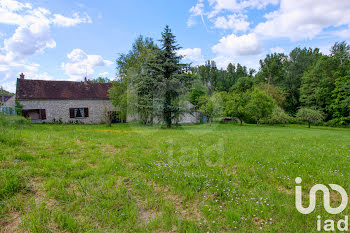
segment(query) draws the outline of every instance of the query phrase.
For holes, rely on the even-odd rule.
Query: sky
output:
[[[17,78],[22,71],[27,79],[82,81],[86,75],[89,79],[101,76],[113,79],[117,78],[115,62],[119,55],[129,51],[135,39],[140,35],[152,37],[157,43],[165,26],[169,25],[182,48],[178,53],[185,56],[184,61],[196,65],[202,64],[207,60],[215,60],[218,67],[225,68],[230,62],[235,64],[240,63],[250,68],[259,69],[259,60],[264,58],[266,54],[283,52],[287,54],[296,47],[317,47],[327,55],[331,46],[338,41],[350,41],[350,0],[180,0],[135,0],[125,1],[119,0],[101,1],[85,0],[34,0],[30,1],[0,0],[0,86],[7,90],[14,92]]]

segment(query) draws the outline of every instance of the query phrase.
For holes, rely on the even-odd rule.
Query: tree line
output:
[[[239,122],[256,123],[281,124],[299,121],[304,121],[309,123],[322,121],[329,125],[350,125],[350,46],[345,42],[335,43],[330,50],[330,55],[323,55],[318,49],[304,48],[295,48],[289,54],[279,53],[268,54],[264,59],[259,61],[259,70],[250,69],[239,64],[229,64],[226,69],[219,69],[214,61],[208,61],[203,65],[193,67],[189,64],[182,63],[183,57],[177,54],[180,48],[171,29],[167,26],[164,30],[159,45],[151,38],[141,36],[137,38],[129,52],[118,57],[116,61],[116,66],[119,79],[115,81],[110,93],[113,104],[117,106],[120,118],[126,120],[127,115],[137,115],[146,124],[151,124],[156,121],[165,123],[168,128],[174,123],[178,122],[183,114],[199,111],[206,115],[211,123],[216,118],[231,118]]]

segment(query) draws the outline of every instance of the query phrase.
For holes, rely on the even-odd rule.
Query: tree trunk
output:
[[[166,122],[167,128],[171,128],[171,123],[172,125],[171,118],[171,108],[170,110],[171,102],[171,98],[170,93],[167,92],[165,95],[164,107],[164,111],[163,111],[165,122]]]
[[[308,128],[311,128],[311,122],[308,122]]]

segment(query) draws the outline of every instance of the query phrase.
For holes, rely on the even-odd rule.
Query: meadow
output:
[[[171,129],[163,129],[158,126],[149,127],[131,123],[127,124],[116,124],[111,127],[103,125],[62,125],[44,124],[40,125],[2,124],[0,131],[0,226],[2,232],[270,232],[316,232],[317,215],[335,220],[349,214],[349,207],[340,216],[332,216],[326,213],[321,203],[310,215],[302,215],[295,208],[295,178],[301,176],[305,199],[309,188],[317,183],[327,184],[336,183],[350,191],[350,129],[315,127],[309,129],[304,125],[277,126],[220,124],[206,125],[186,125]],[[332,197],[333,205],[339,204],[339,197],[335,193]]]

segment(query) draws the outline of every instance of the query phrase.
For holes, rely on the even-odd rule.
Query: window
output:
[[[88,108],[70,108],[69,110],[70,114],[70,118],[85,118],[89,117],[89,113]]]
[[[32,120],[46,120],[46,110],[44,109],[28,109],[26,110],[22,110],[22,115],[27,118],[30,118]]]

